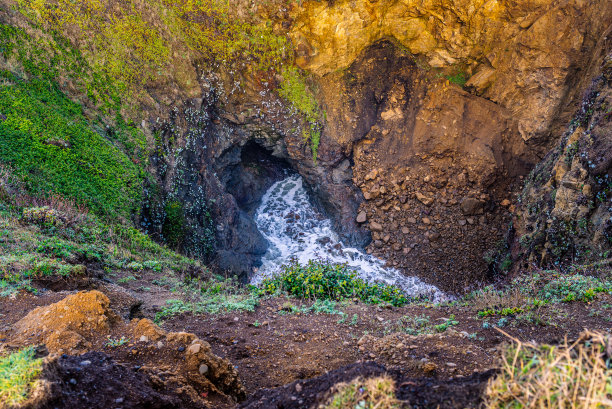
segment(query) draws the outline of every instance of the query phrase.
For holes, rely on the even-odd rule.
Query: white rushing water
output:
[[[262,259],[263,264],[250,282],[256,286],[265,278],[277,273],[282,265],[289,263],[292,257],[302,264],[314,259],[321,259],[336,263],[346,263],[356,271],[360,277],[370,282],[381,281],[400,286],[409,296],[432,295],[436,301],[445,297],[436,287],[426,284],[416,277],[405,276],[396,269],[385,268],[382,261],[355,248],[345,247],[332,229],[331,221],[323,216],[310,202],[301,177],[296,174],[274,184],[266,193],[256,214],[255,220],[259,230],[269,242],[269,249]]]

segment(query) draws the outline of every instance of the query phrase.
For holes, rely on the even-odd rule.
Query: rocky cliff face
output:
[[[610,195],[612,191],[612,53],[600,59],[600,65],[596,65],[596,76],[586,91],[582,103],[570,125],[557,145],[533,171],[527,181],[520,197],[521,205],[517,216],[520,235],[515,249],[527,261],[541,265],[565,265],[577,260],[594,261],[609,259],[612,242],[612,209]]]
[[[171,62],[149,74],[150,80],[139,88],[130,117],[137,120],[155,148],[148,169],[152,175],[146,186],[147,198],[138,222],[152,235],[187,254],[212,262],[218,269],[248,279],[268,245],[254,225],[253,212],[266,189],[288,171],[302,174],[317,203],[330,216],[343,239],[387,260],[389,264],[422,277],[450,291],[459,291],[508,269],[517,252],[509,247],[518,225],[521,237],[545,230],[542,215],[517,217],[514,193],[522,189],[523,179],[543,157],[547,158],[532,177],[551,182],[545,188],[557,191],[551,207],[576,221],[586,218],[601,232],[605,217],[591,210],[568,211],[562,203],[580,201],[577,185],[585,196],[600,194],[600,203],[608,203],[608,192],[599,181],[610,167],[580,171],[573,162],[559,163],[554,172],[546,170],[558,162],[559,149],[582,152],[587,145],[574,146],[577,136],[562,136],[609,45],[611,10],[608,0],[453,0],[337,0],[290,2],[278,0],[257,4],[235,0],[231,18],[248,20],[247,34],[257,33],[244,61],[211,57],[216,48],[202,52],[176,33],[182,26],[162,26],[171,20],[158,18],[163,3],[130,2],[132,9],[165,47],[158,47]],[[600,130],[589,157],[604,155],[610,135],[605,108],[600,116],[591,116],[571,132],[590,133],[589,125]],[[49,38],[10,7],[3,7],[2,20],[40,38]],[[214,24],[223,14],[193,15],[179,8],[171,15],[181,24]],[[95,62],[88,47],[87,32],[65,24],[62,34]],[[542,184],[531,183],[522,197],[522,212],[542,194]],[[105,0],[107,12],[125,18],[124,3]],[[300,86],[290,91],[284,88],[298,66]],[[532,260],[547,262],[540,249],[530,248]],[[591,229],[583,240],[606,244]],[[111,24],[104,13],[91,20]],[[82,97],[84,107],[94,113],[96,107]],[[63,88],[77,95],[69,78]],[[236,40],[230,32],[221,41]],[[560,139],[569,147],[557,148]],[[273,67],[261,59],[275,60]],[[20,0],[20,6],[36,4]]]
[[[387,259],[389,264],[421,276],[453,292],[508,269],[511,257],[507,242],[514,238],[511,220],[515,209],[513,193],[521,187],[522,179],[560,138],[593,71],[589,68],[607,44],[600,40],[606,36],[612,12],[605,1],[424,1],[364,1],[312,1],[279,10],[273,17],[279,31],[288,32],[296,52],[296,63],[309,74],[308,84],[325,114],[317,164],[312,159],[308,145],[295,130],[300,116],[273,91],[283,79],[278,74],[259,78],[230,72],[199,75],[205,97],[178,115],[188,121],[190,113],[206,113],[198,123],[206,123],[206,136],[176,138],[177,130],[165,134],[176,143],[174,148],[193,146],[182,153],[191,170],[182,176],[194,182],[180,182],[188,190],[197,185],[213,203],[209,203],[216,230],[216,262],[219,267],[248,276],[266,247],[249,216],[249,206],[241,205],[233,180],[250,179],[251,207],[279,173],[268,168],[262,177],[242,165],[243,146],[259,146],[263,160],[283,159],[285,166],[303,175],[323,209],[332,217],[339,232],[352,244],[365,245],[372,239],[368,252]],[[180,169],[179,165],[164,161],[168,169]],[[194,203],[188,194],[182,196],[181,202]]]

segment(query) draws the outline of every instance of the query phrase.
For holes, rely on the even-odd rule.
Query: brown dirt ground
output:
[[[188,313],[166,320],[162,326],[165,330],[191,332],[211,344],[213,353],[230,361],[237,369],[249,397],[244,407],[252,408],[265,406],[248,406],[262,396],[260,392],[292,383],[325,375],[329,372],[344,373],[346,365],[372,363],[382,365],[404,385],[398,393],[416,393],[412,386],[429,384],[436,389],[450,388],[449,379],[471,379],[469,389],[485,381],[478,376],[497,366],[499,351],[509,339],[493,328],[483,329],[483,319],[477,317],[477,310],[471,306],[433,307],[426,305],[412,305],[399,308],[366,305],[360,302],[339,303],[336,308],[345,314],[289,313],[286,307],[287,301],[298,307],[312,303],[295,299],[271,298],[263,301],[254,312],[237,312],[217,315],[207,314],[195,316]],[[590,304],[578,302],[547,306],[541,315],[549,321],[546,325],[535,325],[510,318],[503,330],[520,340],[553,343],[577,336],[584,328],[609,331],[612,325],[612,295],[602,295]],[[154,341],[142,342],[134,339],[119,347],[108,347],[106,335],[93,342],[92,350],[102,352],[134,372],[141,372],[143,367],[163,366],[164,362],[180,359],[179,352],[166,347],[159,349]],[[117,285],[95,280],[93,287],[109,296],[113,310],[124,319],[139,317],[153,318],[156,310],[173,294],[163,289],[147,291],[147,301],[143,300],[140,293],[129,288],[133,283]],[[21,346],[7,344],[7,333],[15,323],[36,307],[55,303],[75,291],[65,290],[59,292],[49,291],[36,295],[21,293],[16,298],[0,298],[0,353]],[[415,336],[406,333],[402,317],[427,316],[430,324],[429,333]],[[204,401],[213,407],[230,408],[236,405],[221,396],[206,396]],[[452,315],[458,324],[438,334],[431,326],[443,322]],[[110,337],[117,338],[126,335],[121,326],[111,330]],[[320,379],[324,384],[335,377]],[[498,317],[488,321],[492,323],[499,321]]]

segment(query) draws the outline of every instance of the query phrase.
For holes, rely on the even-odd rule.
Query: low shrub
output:
[[[411,301],[399,287],[383,283],[369,283],[359,277],[356,272],[350,269],[347,265],[331,263],[320,260],[311,260],[305,266],[294,260],[287,265],[283,266],[280,273],[263,281],[260,286],[261,292],[269,294],[284,292],[291,296],[307,299],[320,299],[339,300],[357,298],[365,302],[375,304],[386,302],[395,306],[403,306]]]

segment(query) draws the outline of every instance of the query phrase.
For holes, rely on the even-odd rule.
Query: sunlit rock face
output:
[[[359,209],[360,219],[373,233],[368,252],[388,261],[391,265],[430,280],[448,291],[461,290],[502,271],[500,267],[511,256],[506,244],[515,238],[511,223],[515,196],[525,177],[562,135],[593,75],[592,66],[605,47],[605,32],[612,13],[607,1],[426,1],[359,0],[351,1],[308,1],[291,9],[290,35],[296,50],[298,66],[313,74],[318,100],[327,113],[321,151],[343,152],[350,161],[354,182],[365,198]]]
[[[608,1],[571,0],[564,2],[549,0],[516,0],[512,1],[482,0],[364,0],[342,1],[309,1],[293,11],[295,21],[290,32],[298,53],[298,65],[320,76],[348,67],[365,48],[382,39],[392,39],[415,56],[422,56],[430,67],[462,66],[470,77],[468,83],[478,94],[507,108],[517,120],[521,137],[525,140],[545,137],[552,123],[563,108],[565,97],[573,92],[576,71],[584,67],[594,46],[612,15]]]

